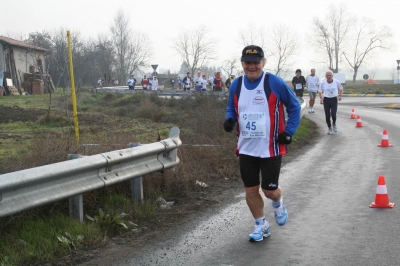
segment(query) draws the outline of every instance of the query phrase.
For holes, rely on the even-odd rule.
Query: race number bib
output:
[[[266,128],[266,113],[264,112],[247,112],[249,113],[244,113],[239,117],[240,131],[241,137],[246,138],[266,138],[266,133],[267,135]]]
[[[295,84],[296,91],[297,90],[302,89],[302,84],[300,83],[299,83]]]
[[[330,97],[334,97],[334,89],[333,88],[329,88],[325,91],[327,92],[327,96]]]
[[[311,82],[310,84],[309,82],[309,89],[314,89],[316,86],[315,82]]]

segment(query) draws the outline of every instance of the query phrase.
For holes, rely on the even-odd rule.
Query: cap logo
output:
[[[254,50],[248,49],[250,50],[246,50],[246,54],[257,54],[257,52],[254,48]]]

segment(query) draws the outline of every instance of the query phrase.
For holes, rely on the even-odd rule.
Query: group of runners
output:
[[[339,81],[333,78],[333,72],[329,70],[325,72],[325,79],[320,81],[318,76],[315,75],[315,69],[313,68],[310,75],[305,78],[301,74],[301,70],[299,69],[296,70],[296,76],[293,77],[292,82],[293,88],[295,92],[296,96],[302,98],[305,85],[308,89],[309,97],[309,108],[308,113],[314,113],[314,106],[317,93],[320,99],[320,103],[324,106],[325,117],[328,128],[328,134],[333,134],[333,132],[339,132],[336,123],[336,117],[338,102],[342,100],[343,87]]]
[[[185,91],[189,91],[193,86],[196,91],[207,91],[207,85],[211,85],[212,91],[222,92],[224,85],[229,88],[233,80],[234,80],[236,76],[233,72],[224,83],[220,72],[215,72],[214,75],[207,78],[207,76],[198,71],[193,79],[191,76],[191,72],[187,72],[181,83],[179,79],[178,80],[179,89],[183,89]]]
[[[244,185],[246,202],[254,219],[254,227],[248,237],[250,241],[261,241],[270,235],[271,229],[264,212],[264,201],[262,195],[271,200],[276,223],[280,226],[286,225],[288,217],[288,211],[283,203],[282,190],[279,184],[279,180],[282,157],[287,153],[287,145],[291,143],[300,122],[300,102],[297,97],[302,97],[304,85],[308,85],[310,97],[310,113],[314,113],[313,108],[317,92],[318,81],[314,70],[311,71],[311,77],[307,79],[301,78],[301,71],[297,70],[293,85],[294,91],[282,79],[275,75],[263,71],[266,61],[263,49],[255,45],[249,45],[242,50],[241,63],[245,75],[233,80],[229,88],[229,96],[225,119],[223,126],[225,131],[230,132],[236,129],[237,142],[236,153],[239,159],[240,174]],[[326,80],[320,82],[318,91],[321,105],[323,103],[329,130],[327,134],[332,134],[331,115],[333,122],[333,130],[337,132],[336,121],[337,102],[341,99],[343,89],[339,82],[333,79],[332,71],[326,71]],[[288,119],[285,123],[284,107],[288,115]]]
[[[143,90],[158,90],[158,80],[156,76],[148,78],[147,77],[145,74],[141,82],[141,85]],[[130,90],[134,90],[137,81],[132,74],[129,79],[127,81],[128,89]]]

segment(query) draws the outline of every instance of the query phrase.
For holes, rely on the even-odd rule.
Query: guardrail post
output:
[[[69,212],[70,218],[80,220],[78,221],[83,222],[83,195],[81,194],[69,198]],[[68,154],[68,160],[83,158],[85,156],[83,156],[79,154]]]
[[[143,180],[142,176],[134,178],[131,181],[131,190],[132,200],[135,202],[143,202],[144,197],[143,196]],[[128,144],[128,147],[131,148],[135,147],[140,146],[140,143],[134,142]]]
[[[169,137],[169,138],[176,137],[178,134],[179,136],[180,131],[178,127],[174,127],[170,130]],[[177,149],[175,149],[169,152],[169,154],[170,158],[174,161],[176,161],[177,157]],[[175,167],[174,167],[170,170],[175,170]]]

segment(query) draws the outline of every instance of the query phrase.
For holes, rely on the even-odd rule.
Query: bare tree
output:
[[[248,22],[248,24],[243,28],[239,29],[239,36],[241,43],[243,46],[254,45],[260,46],[264,51],[267,51],[267,42],[268,37],[267,39],[268,34],[266,29],[262,26],[258,26],[255,22]]]
[[[222,71],[224,71],[227,75],[228,79],[232,73],[236,75],[238,71],[238,66],[239,68],[240,64],[238,57],[235,55],[231,55],[230,58],[223,61],[222,66],[220,67]]]
[[[292,65],[291,59],[298,53],[299,49],[299,38],[295,31],[290,28],[286,25],[281,23],[279,24],[273,25],[272,30],[270,45],[271,53],[269,61],[269,65],[273,64],[271,70],[278,76],[284,77],[287,74],[289,66]]]
[[[140,32],[133,32],[131,40],[130,38],[130,43],[128,51],[127,62],[127,68],[129,75],[130,75],[136,71],[143,71],[143,68],[147,66],[149,58],[151,58],[152,54],[151,42],[147,34]]]
[[[196,71],[204,67],[211,60],[215,59],[215,47],[216,41],[211,39],[207,37],[208,30],[206,26],[202,25],[195,29],[182,29],[178,36],[174,39],[173,44],[173,49],[179,54],[193,76]]]
[[[126,59],[128,56],[130,45],[131,30],[129,26],[129,19],[124,13],[122,9],[120,9],[114,18],[114,22],[110,28],[112,35],[112,39],[116,52],[117,58],[116,71],[118,78],[121,82],[126,80],[127,74],[127,61]]]
[[[105,34],[99,34],[97,39],[93,53],[93,61],[97,75],[102,76],[105,72],[109,77],[113,76],[113,71],[116,64],[116,58],[115,47],[114,47],[111,39]]]
[[[38,32],[33,32],[29,33],[28,37],[29,38],[25,40],[26,43],[43,48],[50,50],[51,48],[51,40],[50,42],[51,37],[49,33],[46,31],[39,32],[37,31]]]
[[[352,23],[352,19],[346,9],[346,7],[343,3],[337,6],[331,5],[328,8],[328,13],[325,20],[322,20],[316,16],[313,20],[313,34],[309,38],[311,42],[323,56],[324,64],[334,73],[338,73],[339,69],[339,64],[341,60],[341,49],[342,49]]]
[[[147,65],[147,61],[151,56],[151,45],[148,36],[144,33],[132,31],[129,25],[129,17],[120,9],[114,18],[114,22],[110,28],[112,35],[112,39],[116,54],[116,72],[119,80],[121,81],[126,80],[127,76]]]
[[[280,23],[273,25],[269,30],[261,26],[257,27],[254,23],[249,23],[247,27],[239,30],[239,38],[244,46],[251,45],[256,45],[261,47],[264,51],[265,57],[268,58],[266,68],[268,70],[279,76],[285,76],[292,62],[291,60],[297,53],[299,49],[299,38],[293,29],[284,24]]]
[[[353,82],[354,84],[357,77],[358,71],[363,62],[372,57],[377,50],[386,50],[390,49],[391,44],[389,42],[392,36],[391,30],[386,26],[384,26],[379,29],[376,28],[374,22],[370,19],[364,18],[354,23],[352,27],[351,38],[348,47],[350,48],[343,52],[343,55],[346,61],[353,70]]]
[[[51,53],[49,56],[49,63],[48,68],[49,72],[53,79],[56,83],[57,88],[60,84],[63,88],[67,87],[69,78],[68,50],[67,43],[67,36],[66,38],[67,30],[62,27],[49,33],[51,44]],[[72,31],[71,34],[71,43],[75,77],[81,76],[84,74],[78,72],[83,65],[90,54],[90,46],[81,36],[80,31]]]

